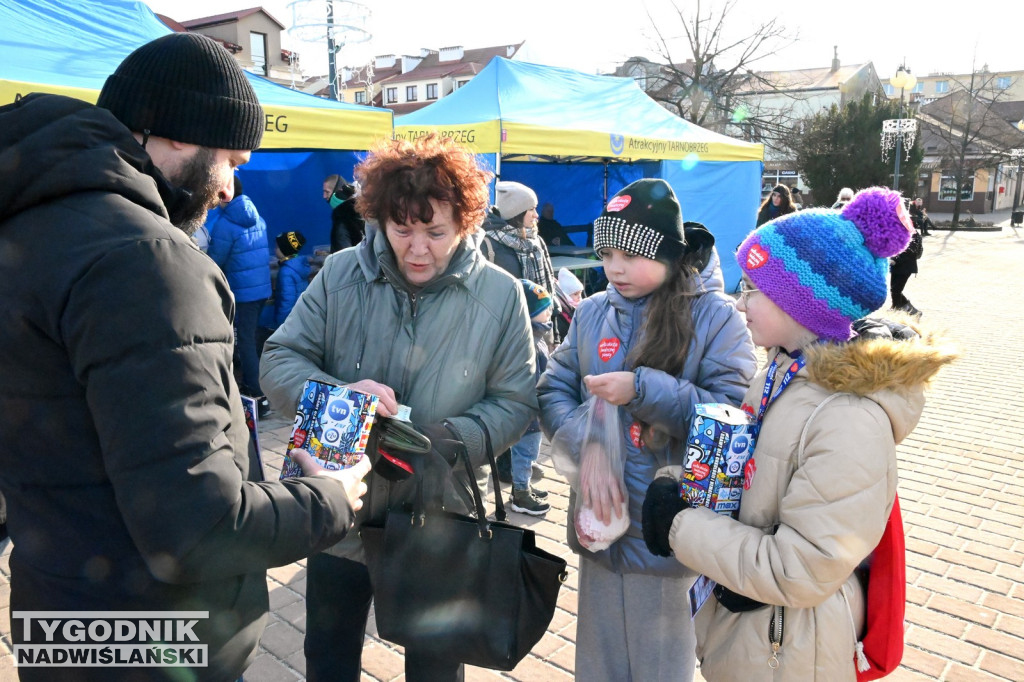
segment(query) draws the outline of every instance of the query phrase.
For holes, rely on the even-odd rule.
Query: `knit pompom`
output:
[[[866,247],[877,257],[889,257],[897,255],[905,249],[910,241],[913,227],[908,214],[904,209],[899,193],[883,187],[872,187],[858,192],[848,205],[843,208],[842,216],[855,224],[864,237]]]

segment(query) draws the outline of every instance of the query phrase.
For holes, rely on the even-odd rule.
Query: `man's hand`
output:
[[[398,411],[398,403],[393,389],[386,385],[368,379],[364,379],[347,385],[352,390],[368,394],[375,395],[379,398],[377,409],[377,414],[383,417],[392,417],[396,415]]]
[[[355,465],[342,470],[328,470],[323,467],[306,451],[302,449],[292,449],[288,454],[300,467],[304,476],[323,476],[335,479],[343,485],[347,498],[354,512],[361,509],[362,503],[361,497],[367,492],[367,486],[362,480],[371,470],[369,458],[364,455]]]
[[[592,509],[599,520],[606,525],[610,524],[613,513],[617,518],[622,516],[621,508],[624,497],[620,481],[620,476],[611,471],[606,454],[599,444],[592,442],[587,444],[581,454],[580,485],[584,506]]]
[[[636,397],[635,385],[636,375],[631,372],[619,371],[596,375],[588,375],[584,377],[585,386],[591,394],[595,395],[613,405],[619,406],[627,404]]]

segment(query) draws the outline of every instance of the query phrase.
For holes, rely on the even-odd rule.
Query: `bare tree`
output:
[[[675,36],[648,12],[660,63],[647,89],[649,95],[675,114],[702,127],[724,133],[731,125],[739,128],[746,137],[777,148],[781,140],[791,129],[793,122],[790,110],[776,108],[762,110],[748,99],[739,99],[736,94],[756,88],[771,91],[775,87],[753,71],[753,65],[795,41],[796,37],[775,17],[738,36],[728,32],[738,22],[728,19],[736,5],[735,0],[728,0],[723,4],[695,2],[682,5],[675,0],[668,0],[682,33]]]
[[[992,105],[1006,98],[1006,90],[996,87],[997,74],[989,73],[986,67],[979,71],[972,66],[972,72],[964,79],[953,79],[955,86],[951,94],[921,107],[919,114],[925,128],[924,132],[938,148],[944,172],[955,182],[952,226],[958,225],[962,206],[962,192],[970,185],[976,172],[982,169],[995,167],[1006,160],[1009,148],[1020,141],[1019,133],[1001,117]]]

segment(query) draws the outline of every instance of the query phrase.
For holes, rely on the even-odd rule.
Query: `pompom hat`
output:
[[[642,179],[632,183],[621,190],[608,202],[603,212],[594,222],[594,250],[600,256],[603,249],[612,248],[662,262],[672,262],[684,253],[686,242],[681,207],[671,186],[662,179]]]
[[[529,280],[523,279],[519,281],[523,287],[525,294],[530,317],[534,317],[553,305],[553,303],[550,295],[542,286]]]
[[[901,252],[909,245],[913,227],[898,192],[876,187],[862,190],[842,210],[808,209],[776,218],[749,234],[737,251],[737,261],[754,286],[797,322],[823,339],[842,342],[853,337],[851,323],[882,307],[887,295],[888,258]]]

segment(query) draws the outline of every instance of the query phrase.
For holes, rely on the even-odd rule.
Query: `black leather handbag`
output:
[[[486,448],[494,484],[497,521],[489,521],[472,467],[466,456],[461,456],[473,491],[477,517],[424,508],[422,490],[411,511],[390,510],[383,525],[365,524],[360,529],[373,589],[378,634],[388,641],[430,652],[435,657],[496,670],[511,671],[543,636],[554,614],[558,592],[566,577],[566,561],[536,546],[534,531],[507,524],[489,433],[484,429]]]

